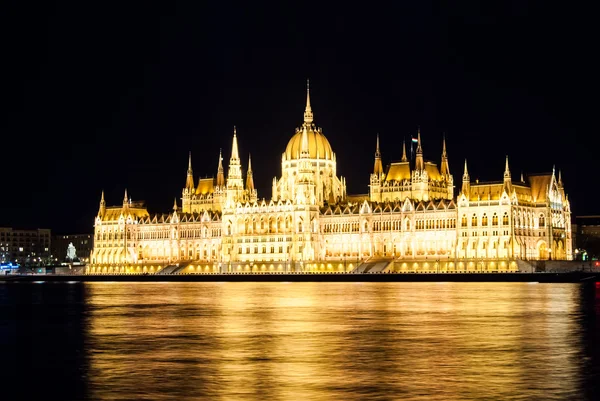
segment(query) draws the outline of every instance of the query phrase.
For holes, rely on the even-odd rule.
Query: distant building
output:
[[[575,223],[577,227],[578,234],[585,235],[600,237],[600,215],[589,215],[585,216],[575,216]]]
[[[89,262],[90,254],[93,248],[93,234],[71,234],[69,235],[54,235],[52,238],[52,254],[55,261],[59,263],[67,261],[67,253],[70,243],[72,243],[76,251],[76,261],[88,263]]]
[[[49,263],[51,256],[51,229],[33,229],[29,230],[17,229],[6,227],[0,227],[0,262],[15,262],[21,265],[43,265]]]
[[[576,259],[586,258],[595,259],[600,258],[600,215],[587,215],[583,216],[576,216],[574,225],[573,223],[576,250],[575,255]]]

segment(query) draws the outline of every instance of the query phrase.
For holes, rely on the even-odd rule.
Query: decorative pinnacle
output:
[[[464,168],[464,172],[463,177],[468,177],[469,173],[468,175],[467,160],[468,159],[465,159]]]
[[[308,124],[312,123],[313,121],[313,115],[310,102],[310,94],[309,81],[307,78],[307,94],[306,105],[304,115],[304,122]]]
[[[189,151],[189,156],[188,167],[188,171],[191,171],[192,169],[192,160],[191,151]]]
[[[446,158],[447,156],[446,146],[445,133],[443,135],[443,142],[442,157]]]

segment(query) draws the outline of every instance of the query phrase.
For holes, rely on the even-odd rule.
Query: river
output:
[[[599,284],[456,283],[101,283],[0,283],[0,305],[1,383],[4,400],[429,400],[600,400],[600,288]]]

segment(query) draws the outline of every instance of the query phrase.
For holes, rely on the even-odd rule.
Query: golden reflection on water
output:
[[[571,399],[577,397],[581,346],[577,318],[578,286],[570,284],[483,283],[89,283],[89,379],[92,399],[213,400],[317,400],[412,399],[445,400]]]

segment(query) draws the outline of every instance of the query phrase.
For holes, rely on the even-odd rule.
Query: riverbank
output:
[[[552,273],[403,273],[359,274],[344,273],[330,274],[301,273],[291,274],[201,274],[179,275],[30,275],[0,276],[0,283],[19,282],[519,282],[562,283],[600,282],[600,274],[596,272],[578,272]]]

